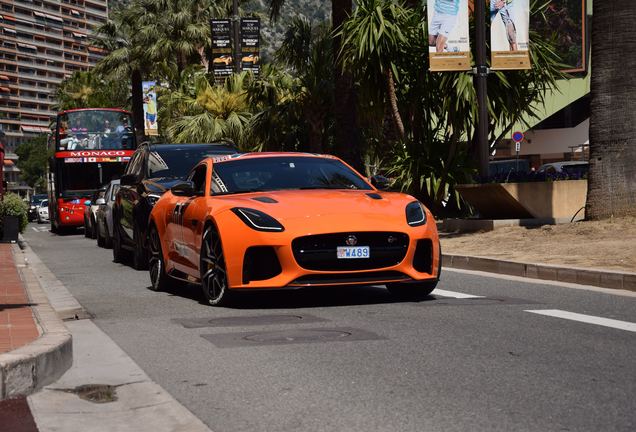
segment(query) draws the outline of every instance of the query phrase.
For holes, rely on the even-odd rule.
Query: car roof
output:
[[[583,165],[587,165],[590,163],[587,161],[562,161],[560,162],[555,162],[543,164],[540,168],[552,166],[558,168],[565,166]]]
[[[148,143],[147,146],[150,151],[157,151],[157,150],[169,152],[174,151],[184,150],[194,146],[199,147],[208,148],[212,150],[216,150],[222,153],[235,153],[239,150],[231,143],[227,142],[219,142],[217,143],[192,143],[172,144],[152,143]]]
[[[254,152],[250,153],[240,153],[217,157],[211,157],[215,163],[224,162],[237,159],[252,159],[276,157],[306,157],[310,158],[333,159],[337,159],[337,157],[331,155],[301,152]]]

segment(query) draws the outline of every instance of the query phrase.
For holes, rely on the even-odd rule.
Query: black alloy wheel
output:
[[[231,294],[228,286],[226,269],[223,251],[220,237],[217,231],[213,226],[208,226],[203,234],[200,261],[200,275],[203,294],[205,299],[210,305],[217,306],[225,305],[229,302],[229,298]]]
[[[153,224],[150,229],[149,236],[150,259],[149,262],[149,272],[151,283],[151,289],[154,291],[163,291],[169,286],[169,277],[165,271],[164,259],[162,254],[161,243],[158,231],[156,227]]]

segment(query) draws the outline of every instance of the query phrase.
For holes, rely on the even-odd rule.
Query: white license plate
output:
[[[348,247],[337,247],[337,259],[365,259],[370,257],[370,248],[367,246],[350,246],[352,247],[346,246]]]

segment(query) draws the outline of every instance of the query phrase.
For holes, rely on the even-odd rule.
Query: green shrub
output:
[[[21,232],[23,233],[28,223],[28,218],[27,214],[28,210],[27,204],[23,202],[19,195],[12,193],[8,193],[4,195],[4,200],[0,202],[0,237],[2,236],[3,226],[3,222],[6,215],[16,216],[20,219],[19,227]]]

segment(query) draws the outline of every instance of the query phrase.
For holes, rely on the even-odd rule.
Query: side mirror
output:
[[[97,205],[105,205],[106,203],[105,199],[103,198],[98,198],[95,203]]]
[[[376,189],[381,190],[388,190],[390,186],[391,182],[389,179],[381,175],[375,175],[370,178],[371,183]]]
[[[137,183],[137,176],[133,174],[126,174],[121,177],[120,182],[121,185],[129,186]]]
[[[86,200],[85,202],[84,200],[84,204],[85,206],[89,206],[91,205],[91,201],[90,200]]]
[[[173,195],[178,196],[192,197],[192,196],[196,195],[193,182],[189,181],[184,181],[175,185],[170,189]]]

